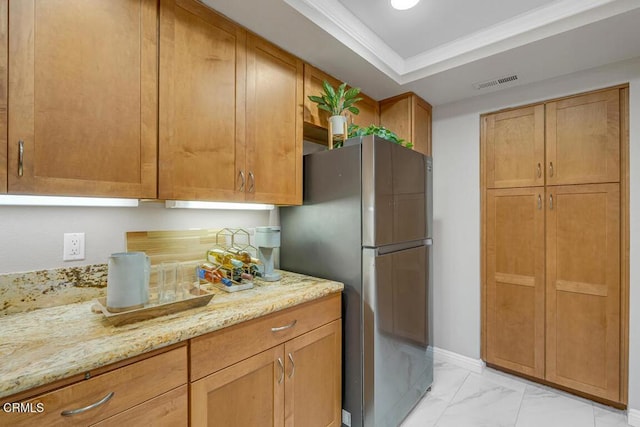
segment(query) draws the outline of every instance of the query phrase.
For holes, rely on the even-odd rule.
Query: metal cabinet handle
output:
[[[279,357],[277,360],[280,367],[280,376],[278,380],[278,384],[282,383],[282,382],[284,378],[285,370],[282,359]]]
[[[550,194],[549,199],[549,206],[552,211],[553,208],[553,196],[554,195]]]
[[[248,175],[249,175],[250,184],[248,190],[248,192],[252,193],[254,191],[255,183],[255,179],[254,174],[250,171]]]
[[[98,407],[104,404],[110,400],[114,396],[115,392],[110,392],[104,397],[100,400],[96,402],[85,407],[71,410],[66,410],[61,412],[61,416],[71,416],[83,413],[90,410]]]
[[[542,199],[540,194],[539,193],[538,198],[537,204],[538,210],[540,210],[542,209]]]
[[[245,184],[245,180],[244,171],[241,170],[239,173],[239,176],[241,180],[241,184],[239,190],[241,192],[245,191],[244,190]]]
[[[537,163],[537,177],[540,178],[541,176],[542,171],[541,170],[541,163]]]
[[[289,324],[284,326],[270,328],[272,332],[276,332],[288,329],[296,325],[297,321],[297,319],[295,320]]]
[[[18,159],[18,176],[23,176],[24,155],[24,142],[23,140],[19,140],[18,146],[19,144],[18,150],[19,154]]]
[[[549,164],[549,176],[552,177],[553,177],[554,173],[554,169],[553,164],[551,161]]]
[[[291,363],[292,367],[291,372],[288,376],[290,378],[292,378],[295,372],[295,364],[291,353],[288,353],[288,357]]]

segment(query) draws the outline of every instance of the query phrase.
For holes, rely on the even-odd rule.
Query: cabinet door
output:
[[[486,116],[485,131],[487,178],[487,188],[523,187],[544,185],[544,153],[545,141],[544,106],[543,104]]]
[[[619,89],[593,93],[546,104],[547,184],[551,185],[614,182],[619,182],[620,147]]]
[[[11,193],[85,195],[156,198],[157,144],[157,2],[153,0],[19,0],[11,3],[9,14],[9,100],[8,188]]]
[[[323,93],[323,81],[325,80],[335,88],[342,83],[333,77],[314,67],[309,64],[304,64],[304,95],[303,106],[304,122],[306,122],[325,129],[328,127],[328,118],[330,114],[323,110],[319,110],[316,103],[309,100],[307,96],[321,96]]]
[[[412,142],[414,146],[413,149],[427,155],[431,155],[431,107],[428,103],[412,93],[407,93],[392,98],[386,99],[380,102],[380,125],[394,132],[400,138]]]
[[[365,94],[360,93],[359,95],[362,99],[354,105],[360,110],[358,116],[347,112],[348,118],[349,116],[348,123],[353,123],[361,127],[367,127],[373,124],[375,125],[379,125],[379,103]]]
[[[412,142],[414,145],[413,149],[423,154],[431,156],[432,154],[431,134],[432,112],[431,105],[416,97],[413,114],[413,129]]]
[[[341,423],[341,360],[342,356],[341,347],[341,322],[337,320],[285,343],[286,366],[285,413],[285,426],[326,427],[339,427]]]
[[[486,278],[487,362],[535,377],[544,378],[544,335],[545,331],[544,298],[544,187],[487,190],[486,236]]]
[[[233,426],[254,427],[283,426],[284,414],[284,385],[285,376],[283,346],[280,345],[251,357],[195,382],[191,383],[191,425],[195,427],[208,426]]]
[[[210,200],[244,200],[243,177],[238,174],[244,169],[245,152],[244,148],[246,37],[245,31],[194,0],[162,0],[160,22],[160,89],[159,198],[165,199]]]
[[[255,36],[249,36],[247,54],[247,119],[246,200],[250,201],[279,204],[302,204],[302,130],[303,65],[301,60],[283,51],[264,40]]]
[[[620,381],[620,197],[618,184],[599,184],[551,187],[547,189],[547,278],[546,301],[547,305],[546,366],[546,380],[613,401],[618,401]]]

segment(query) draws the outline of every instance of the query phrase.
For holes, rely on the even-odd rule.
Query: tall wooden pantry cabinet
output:
[[[546,382],[620,406],[626,405],[627,349],[628,195],[627,166],[628,138],[628,86],[612,88],[484,115],[481,119],[483,270],[483,357],[488,364]]]

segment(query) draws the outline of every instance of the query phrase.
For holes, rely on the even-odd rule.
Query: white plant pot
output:
[[[328,117],[331,124],[332,130],[332,134],[335,135],[343,134],[344,132],[344,127],[347,121],[347,117],[342,115],[336,115]]]

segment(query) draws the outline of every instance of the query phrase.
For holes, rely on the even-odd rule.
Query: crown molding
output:
[[[510,19],[408,58],[402,57],[337,0],[283,0],[290,6],[309,19],[377,68],[399,84],[405,84],[493,55],[590,24],[640,7],[638,0],[562,0],[530,11]]]

